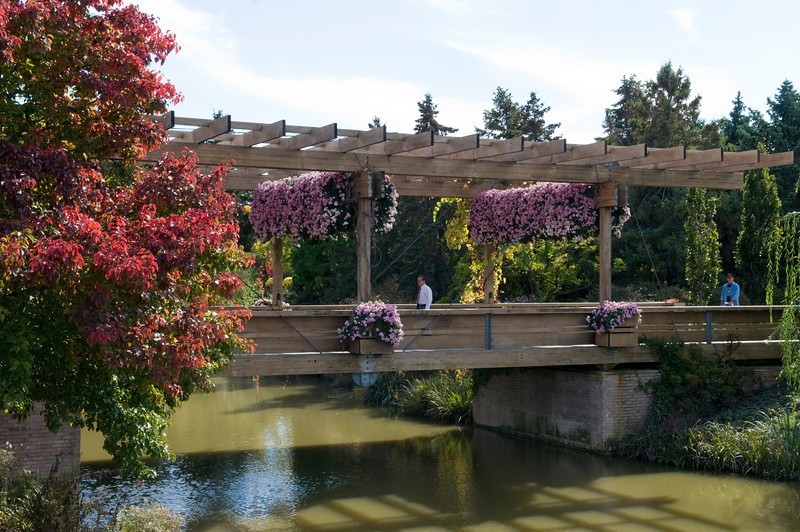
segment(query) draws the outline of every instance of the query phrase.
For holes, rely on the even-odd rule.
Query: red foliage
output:
[[[160,63],[177,48],[173,34],[161,32],[153,18],[117,0],[0,0],[0,308],[18,303],[19,293],[48,293],[48,301],[58,300],[59,310],[82,335],[88,349],[80,356],[93,357],[107,370],[125,369],[143,375],[168,396],[181,397],[183,383],[198,387],[235,352],[246,352],[250,345],[237,338],[249,313],[213,308],[228,301],[241,283],[230,270],[247,265],[239,246],[235,199],[223,190],[222,181],[230,166],[226,163],[208,175],[200,172],[191,151],[178,157],[168,154],[152,168],[135,167],[129,164],[167,139],[165,130],[146,115],[164,112],[168,102],[179,102],[180,95],[150,64]],[[37,338],[59,338],[59,331],[36,331]],[[41,373],[34,378],[45,380],[58,377]],[[108,165],[110,158],[123,164]]]

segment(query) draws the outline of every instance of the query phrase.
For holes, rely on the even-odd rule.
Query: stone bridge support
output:
[[[652,398],[641,389],[641,385],[659,376],[657,369],[614,369],[609,371],[579,368],[542,368],[498,371],[476,389],[473,405],[473,416],[475,425],[511,435],[598,452],[612,452],[615,441],[636,431],[646,420]],[[754,369],[762,382],[774,382],[781,366],[766,366]]]
[[[63,427],[55,433],[49,431],[42,416],[37,411],[30,415],[25,422],[19,423],[10,415],[0,413],[0,449],[12,451],[15,459],[11,469],[11,476],[27,471],[44,478],[50,474],[51,470],[59,477],[77,474],[80,462],[80,429],[72,427]],[[0,477],[4,475],[6,471],[0,471]]]

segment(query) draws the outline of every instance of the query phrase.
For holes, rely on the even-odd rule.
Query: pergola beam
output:
[[[226,180],[227,190],[252,190],[265,181],[310,171],[332,171],[355,173],[357,186],[352,191],[358,210],[357,228],[358,254],[358,296],[363,302],[371,297],[370,264],[373,202],[371,182],[383,172],[392,176],[399,193],[404,196],[471,197],[483,190],[527,185],[536,182],[586,183],[596,186],[599,221],[599,299],[611,299],[611,213],[616,206],[623,205],[627,186],[684,188],[739,189],[743,187],[743,170],[793,164],[794,153],[762,155],[755,151],[725,153],[721,148],[688,151],[683,147],[649,149],[643,144],[632,146],[608,146],[605,141],[570,145],[563,139],[546,142],[526,142],[520,137],[512,139],[480,139],[477,134],[460,137],[436,136],[429,132],[406,135],[387,133],[384,126],[364,131],[339,129],[336,123],[321,127],[287,126],[284,121],[267,124],[232,122],[230,116],[209,120],[178,118],[171,112],[154,119],[168,129],[173,141],[148,155],[141,162],[156,162],[166,152],[178,152],[189,143],[193,144],[201,168],[214,167],[224,160],[232,160],[234,165]],[[273,288],[273,304],[281,304],[282,248],[280,241],[273,241],[275,281]],[[490,249],[486,248],[488,265],[485,274],[486,302],[493,302]]]
[[[356,152],[345,153],[317,150],[293,150],[274,148],[249,148],[241,146],[210,144],[201,144],[194,147],[201,164],[214,165],[223,160],[232,159],[236,167],[273,168],[300,172],[311,171],[330,171],[357,172],[367,168],[383,171],[390,175],[409,175],[447,179],[485,179],[505,181],[534,182],[542,181],[596,184],[612,180],[635,186],[736,189],[741,188],[743,181],[741,172],[688,171],[558,164],[537,164],[525,162],[501,162],[489,160],[464,160],[440,157],[435,158],[415,157],[401,155],[363,154]],[[155,162],[166,152],[179,150],[185,143],[176,146],[170,143],[146,155],[143,162]],[[254,182],[246,188],[255,188],[258,183]]]

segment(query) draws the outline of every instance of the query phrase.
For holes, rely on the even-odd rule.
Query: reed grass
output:
[[[459,424],[470,424],[472,420],[473,381],[471,372],[464,370],[449,370],[413,376],[400,372],[381,375],[378,380],[365,394],[365,402],[375,406],[394,407],[403,415],[429,418],[438,421]]]

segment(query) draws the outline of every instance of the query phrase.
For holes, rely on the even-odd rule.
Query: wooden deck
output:
[[[375,355],[354,355],[345,351],[335,332],[352,313],[352,306],[295,306],[280,310],[263,307],[252,307],[253,316],[242,335],[253,340],[256,347],[255,354],[238,356],[222,374],[226,376],[281,375],[350,373],[480,368],[513,368],[542,366],[589,365],[609,368],[619,364],[643,364],[655,362],[651,350],[642,345],[620,348],[596,347],[593,333],[584,320],[595,306],[584,304],[539,304],[533,305],[470,305],[436,306],[429,310],[417,310],[409,305],[398,305],[405,332],[404,342],[391,354]],[[646,338],[666,338],[701,344],[706,349],[716,349],[731,341],[740,343],[733,354],[734,359],[779,362],[781,357],[780,342],[771,338],[783,308],[762,306],[720,307],[678,306],[642,303],[642,322],[638,330],[640,341]]]

